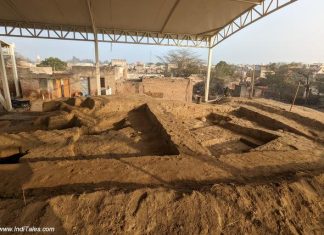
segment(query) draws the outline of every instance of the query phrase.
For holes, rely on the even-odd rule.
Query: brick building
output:
[[[24,98],[41,98],[52,99],[64,97],[70,97],[80,92],[84,95],[97,95],[97,90],[95,72],[95,66],[72,66],[68,71],[53,71],[51,67],[30,67],[18,66],[17,68],[21,93]],[[100,82],[103,95],[108,87],[112,88],[112,91],[115,91],[116,80],[123,78],[125,75],[124,70],[119,67],[114,67],[102,66],[100,69]],[[11,66],[7,66],[8,83],[12,97],[16,96],[15,92]]]
[[[156,98],[160,98],[170,100],[178,100],[182,101],[191,102],[192,100],[193,87],[193,83],[191,79],[179,78],[144,78],[139,80],[133,81],[121,81],[116,83],[116,94],[144,94]]]
[[[80,92],[85,96],[97,94],[97,89],[95,73],[95,66],[72,66],[68,71],[53,71],[51,67],[31,67],[17,66],[20,87],[22,96],[26,98],[37,99],[41,98],[46,99],[54,99],[64,97],[71,97]],[[127,68],[124,69],[120,67],[102,66],[100,69],[100,83],[103,95],[105,95],[108,87],[111,88],[112,94],[144,94],[152,97],[173,100],[179,100],[188,102],[192,101],[193,83],[192,79],[178,78],[145,78],[137,80],[126,80],[127,74]],[[8,80],[12,97],[15,97],[15,92],[11,68],[7,67]]]
[[[97,90],[95,72],[95,67],[81,66],[73,66],[71,70],[70,83],[70,89],[72,95],[78,92],[82,92],[83,95],[97,95]],[[122,79],[124,75],[122,69],[118,67],[109,67],[105,66],[100,68],[100,83],[103,96],[105,93],[107,88],[110,87],[114,92],[115,88],[116,80]]]

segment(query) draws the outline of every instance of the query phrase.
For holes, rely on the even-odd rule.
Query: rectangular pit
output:
[[[214,113],[210,113],[206,118],[206,122],[200,124],[201,128],[195,128],[191,130],[199,143],[203,146],[207,148],[213,156],[217,156],[235,153],[244,153],[263,145],[277,138],[278,136],[269,132],[243,125],[233,122],[229,116],[225,116]]]
[[[177,148],[170,138],[161,124],[145,104],[128,112],[125,118],[115,123],[113,128],[99,135],[90,135],[82,136],[75,144],[74,150],[77,156],[81,156],[114,157],[118,158],[144,156],[161,156],[178,155],[179,153]]]

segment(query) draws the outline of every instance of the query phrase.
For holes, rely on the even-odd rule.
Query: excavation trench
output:
[[[121,130],[125,128],[132,128],[137,133],[135,134],[139,139],[137,146],[139,150],[139,155],[157,155],[161,156],[166,155],[178,155],[179,151],[176,146],[172,141],[166,130],[146,104],[130,111],[127,116],[122,122],[124,124],[116,123],[115,126],[117,129]]]
[[[79,140],[75,143],[75,152],[77,156],[102,156],[119,158],[128,157],[178,155],[179,152],[176,146],[172,141],[166,130],[146,104],[144,104],[137,108],[131,110],[120,120],[114,123],[112,128],[99,135],[96,134],[92,135],[81,136]]]
[[[98,134],[82,134],[78,137],[73,136],[69,144],[73,149],[73,155],[68,152],[59,156],[49,155],[48,154],[35,156],[31,155],[26,156],[31,161],[39,161],[78,160],[84,160],[98,158],[100,159],[136,157],[145,156],[163,156],[178,155],[179,151],[177,147],[173,142],[165,129],[154,114],[146,104],[145,104],[129,111],[123,119],[114,123],[113,128],[102,133]],[[75,115],[67,116],[68,114],[63,117],[59,116],[51,118],[51,127],[58,129],[65,129],[67,122],[70,126],[78,121]],[[4,164],[13,163],[18,163],[20,158],[24,155],[19,154],[18,148],[13,151],[15,152],[4,150],[0,157],[0,163]],[[61,151],[59,148],[57,151]]]
[[[206,117],[208,124],[208,126],[193,131],[194,135],[198,136],[198,139],[200,134],[204,137],[198,141],[210,151],[213,156],[217,156],[234,153],[241,153],[248,152],[253,149],[268,143],[269,142],[275,140],[278,136],[270,132],[263,131],[263,130],[242,125],[233,122],[229,116],[225,116],[215,113],[211,113]]]

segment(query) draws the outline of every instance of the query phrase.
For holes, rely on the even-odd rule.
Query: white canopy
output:
[[[194,47],[214,47],[219,43],[248,25],[297,0],[2,0],[0,4],[0,36],[8,36],[42,38],[90,41],[143,44]]]
[[[94,20],[97,28],[106,29],[114,29],[130,31],[134,32],[139,31],[180,34],[201,35],[211,35],[252,7],[262,2],[262,0],[253,0],[249,1],[241,0],[92,0],[91,3]],[[92,27],[92,24],[87,3],[87,0],[4,0],[0,2],[0,21],[10,23],[21,22],[30,24],[39,23],[50,25],[60,25],[63,29],[68,30],[71,26]]]

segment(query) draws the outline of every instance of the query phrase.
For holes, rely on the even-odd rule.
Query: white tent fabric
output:
[[[97,28],[106,29],[126,30],[135,32],[136,31],[198,35],[211,35],[240,15],[262,1],[263,0],[166,0],[92,0],[91,2],[94,20]],[[0,22],[13,23],[19,22],[31,24],[38,23],[53,25],[59,25],[65,29],[69,29],[70,26],[87,26],[91,28],[92,24],[87,3],[87,0],[2,0],[0,3]]]

